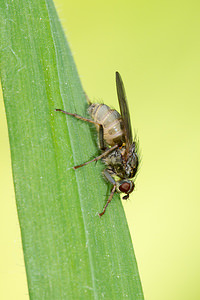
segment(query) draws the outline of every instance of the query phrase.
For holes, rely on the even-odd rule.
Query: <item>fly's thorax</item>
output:
[[[116,149],[110,153],[105,157],[102,159],[104,163],[108,166],[109,171],[122,179],[129,178],[133,178],[135,175],[137,171],[138,167],[138,159],[137,154],[135,151],[135,147],[134,143],[132,144],[130,148],[128,153],[126,157],[126,147],[124,146],[120,147]]]
[[[111,146],[113,146],[116,144],[121,144],[124,139],[124,127],[123,122],[121,116],[116,110],[112,109],[106,105],[104,104],[98,104],[92,103],[88,109],[88,111],[91,116],[94,120],[95,121],[101,124],[102,124],[104,131],[104,138],[107,144]]]
[[[125,149],[125,147],[119,147],[110,153],[105,157],[102,159],[103,161],[107,166],[109,171],[112,176],[117,176],[117,177],[122,179],[124,178],[128,178],[126,171],[126,165],[124,164],[123,157]]]

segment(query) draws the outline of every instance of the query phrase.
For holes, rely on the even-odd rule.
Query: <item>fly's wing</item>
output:
[[[130,116],[127,101],[123,82],[119,73],[117,71],[116,74],[116,83],[118,99],[120,108],[121,114],[124,124],[125,138],[126,142],[126,146],[128,149],[131,145],[133,141],[131,125],[130,118]]]

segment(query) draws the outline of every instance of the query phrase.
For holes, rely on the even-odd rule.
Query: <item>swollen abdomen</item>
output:
[[[103,125],[104,131],[104,139],[108,145],[113,146],[116,144],[121,144],[124,139],[123,126],[123,122],[121,116],[117,111],[112,109],[106,105],[104,104],[98,104],[92,103],[88,109],[88,111],[91,116],[94,120],[94,121],[99,123]],[[96,128],[98,129],[99,126],[97,124]]]

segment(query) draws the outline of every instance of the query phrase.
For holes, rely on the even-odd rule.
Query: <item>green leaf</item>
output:
[[[88,160],[99,153],[93,126],[74,118],[55,111],[55,107],[87,116],[87,103],[71,53],[53,5],[51,1],[38,0],[22,1],[1,1],[0,8],[1,36],[0,63],[2,84],[9,132],[13,174],[18,213],[20,224],[30,299],[143,299],[142,290],[132,244],[126,220],[119,196],[115,195],[104,216],[100,219],[98,215],[102,210],[109,193],[110,188],[101,175],[103,167],[102,163],[91,164],[74,171],[72,167]]]

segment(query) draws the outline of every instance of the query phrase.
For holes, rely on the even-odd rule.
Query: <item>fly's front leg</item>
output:
[[[109,173],[107,169],[105,169],[104,172],[104,174],[106,178],[113,186],[112,190],[111,191],[110,195],[105,206],[104,207],[103,211],[100,213],[99,214],[100,218],[103,214],[104,215],[105,212],[109,203],[110,203],[112,199],[116,189],[116,183],[114,179]]]
[[[113,186],[116,185],[116,181],[114,179],[110,174],[108,170],[109,169],[105,169],[103,172],[103,173],[106,178]]]

